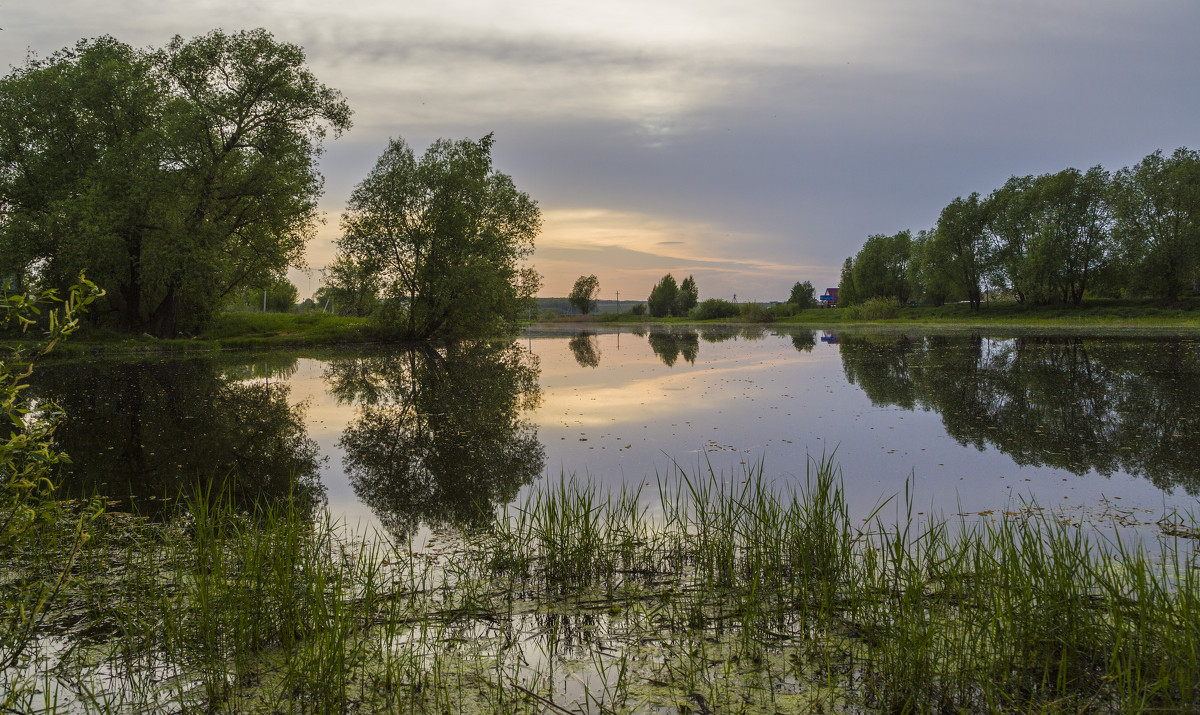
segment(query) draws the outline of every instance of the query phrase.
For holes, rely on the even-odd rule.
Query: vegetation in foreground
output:
[[[1200,563],[1194,549],[1195,525],[1172,522],[1153,549],[1072,524],[1035,505],[986,517],[918,522],[902,502],[896,522],[877,517],[859,529],[849,521],[838,471],[828,461],[813,465],[805,488],[782,495],[769,487],[759,467],[730,482],[713,475],[662,479],[652,508],[637,490],[606,493],[569,478],[544,487],[479,531],[434,537],[426,548],[341,541],[334,526],[286,503],[244,514],[219,492],[197,493],[165,524],[114,513],[94,521],[82,549],[56,538],[76,521],[48,525],[7,548],[2,646],[8,654],[23,636],[27,645],[0,677],[8,711],[134,712],[157,708],[212,712],[755,712],[1016,710],[1130,712],[1200,707]],[[63,560],[67,548],[77,548],[70,579],[47,604],[38,629],[25,635],[8,629],[19,592]]]

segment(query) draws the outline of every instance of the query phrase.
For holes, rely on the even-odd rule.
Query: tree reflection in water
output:
[[[1161,489],[1181,487],[1193,495],[1200,493],[1200,341],[1175,337],[1140,341],[1116,337],[1050,337],[1026,336],[1002,339],[967,336],[844,335],[841,342],[842,365],[849,382],[859,385],[874,404],[938,411],[949,434],[961,444],[1001,449],[1020,465],[1050,466],[1080,475],[1094,469],[1105,476],[1120,471],[1145,478]]]
[[[344,466],[359,499],[372,508],[385,527],[397,538],[408,537],[421,523],[471,525],[488,521],[497,505],[513,500],[520,488],[541,476],[545,457],[533,424],[521,416],[540,402],[536,357],[514,344],[479,342],[459,342],[440,349],[422,345],[397,352],[329,362],[325,375],[331,391],[342,403],[359,403],[361,411],[344,432],[338,444],[345,450]]]
[[[599,365],[600,354],[594,333],[584,331],[577,334],[570,339],[568,346],[578,364],[582,367],[595,367]]]
[[[70,495],[99,494],[122,500],[132,495],[140,514],[157,513],[163,498],[189,494],[198,487],[226,485],[239,505],[248,509],[256,502],[284,498],[292,491],[310,506],[321,502],[325,490],[319,479],[318,445],[306,435],[303,405],[289,405],[289,387],[278,381],[296,370],[296,357],[269,356],[248,364],[229,364],[210,358],[130,362],[82,361],[39,367],[32,389],[36,398],[54,400],[67,415],[55,434],[57,444],[73,460],[61,469],[62,485]]]
[[[656,326],[651,328],[648,334],[648,342],[652,350],[667,367],[673,366],[680,356],[690,364],[694,364],[699,350],[699,333],[695,330],[671,326],[667,327],[660,327]]]

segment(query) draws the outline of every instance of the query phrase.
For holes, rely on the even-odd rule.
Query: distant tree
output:
[[[410,147],[401,139],[392,139],[369,175],[354,189],[343,217],[339,251],[366,267],[380,283],[384,305],[374,313],[381,326],[403,338],[422,340],[438,336],[490,331],[515,322],[524,312],[536,285],[518,263],[530,254],[542,221],[536,203],[525,193],[517,190],[510,177],[493,169],[491,154],[494,139],[490,133],[477,142],[437,140],[418,161]]]
[[[808,281],[794,283],[787,303],[797,306],[799,308],[815,308],[818,304],[815,294],[815,290],[812,284]]]
[[[163,50],[136,49],[107,36],[85,41],[41,59],[32,58],[0,81],[0,275],[16,275],[23,286],[65,289],[83,268],[108,294],[96,303],[94,315],[126,329],[166,337],[201,328],[234,292],[302,262],[306,243],[313,237],[322,185],[315,161],[327,131],[337,135],[350,127],[350,111],[339,93],[319,83],[308,69],[300,46],[278,42],[262,29],[231,34],[217,30],[189,41],[177,36]]]
[[[584,315],[590,314],[596,308],[596,298],[599,293],[599,280],[594,274],[579,277],[575,283],[568,297],[569,303]]]
[[[1130,288],[1133,293],[1147,293],[1174,302],[1200,272],[1200,153],[1182,147],[1166,158],[1157,150],[1133,167],[1120,170],[1113,179],[1112,199],[1115,218],[1115,232],[1120,252],[1136,283]]]
[[[671,274],[667,274],[653,288],[647,301],[649,312],[652,317],[665,317],[671,314],[677,303],[677,298],[679,290],[676,282]]]
[[[340,315],[359,317],[367,316],[377,308],[379,302],[380,282],[378,273],[363,263],[355,260],[348,255],[339,253],[331,263],[326,267],[322,282],[314,296],[315,301],[323,311],[330,311]]]
[[[676,316],[685,316],[698,304],[698,289],[695,280],[691,274],[680,284],[672,310],[672,314]]]
[[[298,299],[298,289],[288,279],[281,277],[268,284],[265,288],[267,310],[271,312],[289,312],[296,306]]]

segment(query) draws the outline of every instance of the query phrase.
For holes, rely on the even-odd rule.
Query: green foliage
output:
[[[369,268],[369,264],[358,261],[348,255],[340,254],[323,271],[322,283],[314,295],[314,300],[322,310],[346,316],[361,317],[369,315],[378,307],[380,287],[379,275]]]
[[[337,240],[339,256],[354,263],[380,285],[383,303],[374,313],[378,327],[398,337],[417,340],[492,331],[511,325],[527,311],[538,286],[535,270],[519,268],[519,262],[530,255],[542,221],[536,203],[525,193],[517,190],[510,177],[494,170],[491,155],[494,138],[489,134],[477,142],[437,140],[418,161],[410,147],[401,139],[393,139],[366,178],[354,189],[342,219],[342,236]]]
[[[950,264],[947,256],[939,250],[935,242],[936,232],[921,230],[913,240],[910,249],[909,272],[909,281],[915,292],[915,296],[936,306],[941,306],[949,299],[957,295]]]
[[[1036,177],[1012,177],[986,200],[987,227],[992,243],[991,264],[988,271],[989,281],[1008,286],[1019,303],[1028,300],[1036,304],[1059,302],[1080,303],[1087,289],[1114,256],[1110,230],[1111,212],[1108,207],[1109,175],[1098,166],[1085,173],[1072,169]]]
[[[10,433],[0,444],[0,560],[8,571],[17,551],[30,548],[39,549],[39,542],[64,516],[62,508],[54,499],[53,470],[70,459],[55,448],[54,434],[65,414],[52,400],[34,404],[24,395],[34,360],[50,352],[57,341],[78,330],[80,314],[105,293],[81,274],[62,300],[53,288],[38,295],[20,294],[5,295],[0,303],[0,327],[16,326],[22,332],[43,321],[46,341],[30,355],[17,347],[10,361],[0,361],[0,408]],[[69,579],[80,550],[87,539],[87,526],[102,506],[90,503],[71,529],[65,557],[53,570],[36,572],[7,571],[5,579],[16,578],[19,584],[17,599],[0,603],[0,673],[16,666],[29,645],[47,607]],[[0,697],[0,710],[8,710],[18,688]]]
[[[700,303],[691,314],[695,318],[702,320],[720,319],[737,317],[740,313],[738,305],[729,301],[714,298],[710,298]]]
[[[907,231],[891,236],[871,236],[856,257],[847,258],[842,268],[839,303],[846,307],[876,296],[893,295],[905,302],[905,281],[912,295],[937,306],[952,298],[964,298],[978,311],[986,289],[1028,304],[1082,303],[1086,296],[1151,295],[1176,304],[1184,292],[1200,283],[1200,153],[1181,147],[1167,158],[1158,150],[1133,167],[1120,170],[1114,177],[1098,165],[1084,172],[1072,168],[1038,176],[1014,176],[983,200],[976,194],[954,200],[942,210],[936,229],[909,240],[906,265],[898,260]]]
[[[743,321],[758,323],[771,322],[773,317],[769,310],[759,303],[743,303],[738,306],[740,316]]]
[[[674,314],[678,299],[678,286],[672,274],[667,274],[653,288],[647,301],[649,313],[653,317],[664,317]]]
[[[1200,152],[1180,147],[1169,158],[1156,151],[1131,168],[1121,169],[1114,178],[1112,196],[1116,225],[1114,229],[1123,259],[1129,267],[1133,281],[1127,288],[1135,295],[1152,295],[1174,302],[1200,274]]]
[[[844,317],[849,320],[875,320],[892,319],[898,317],[902,304],[894,297],[874,297],[856,305],[847,308]]]
[[[599,282],[597,277],[593,274],[585,276],[580,276],[575,283],[568,297],[569,303],[585,316],[595,309],[597,297],[599,293]]]
[[[667,274],[653,288],[647,302],[649,312],[652,317],[684,317],[697,306],[698,298],[698,289],[693,276],[689,275],[681,284],[677,284],[672,274]]]
[[[698,299],[698,289],[693,276],[689,275],[680,285],[672,311],[672,315],[679,316],[686,316],[697,305]]]
[[[258,285],[247,286],[235,292],[229,299],[227,305],[229,310],[240,310],[263,311],[265,306],[266,312],[274,312],[283,313],[290,312],[296,307],[298,299],[298,289],[286,277],[276,277]]]
[[[321,85],[306,67],[301,47],[276,41],[263,29],[227,35],[219,30],[188,41],[177,37],[161,50],[137,50],[108,36],[86,41],[42,59],[31,59],[0,82],[0,195],[7,216],[0,229],[0,273],[16,273],[22,284],[64,289],[84,267],[109,290],[94,310],[97,317],[125,329],[166,337],[205,326],[233,290],[263,281],[302,261],[305,244],[313,235],[322,183],[315,161],[328,130],[337,135],[350,127],[350,111],[338,92]]]
[[[939,218],[932,249],[939,253],[958,292],[965,295],[973,310],[978,310],[982,301],[981,281],[990,264],[990,246],[984,233],[988,220],[988,210],[977,193],[972,193],[967,199],[957,198],[944,208]]]
[[[641,316],[646,314],[647,310],[647,305],[643,303],[639,303],[632,306],[629,310],[629,314],[636,316]]]
[[[852,305],[859,301],[854,278],[854,261],[853,257],[847,257],[844,262],[840,274],[838,300],[838,305],[842,307]]]
[[[907,301],[911,293],[909,281],[909,267],[911,244],[911,233],[905,230],[891,236],[879,234],[869,237],[852,262],[853,286],[853,304],[877,297],[893,297],[902,302]],[[846,304],[839,291],[839,303]]]
[[[792,288],[787,303],[795,306],[800,309],[805,309],[818,307],[818,301],[815,294],[815,289],[810,281],[795,282]]]

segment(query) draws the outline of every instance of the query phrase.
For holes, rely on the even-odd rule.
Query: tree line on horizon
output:
[[[703,320],[739,317],[756,322],[763,322],[793,314],[798,310],[819,307],[811,281],[795,282],[786,301],[774,304],[769,308],[758,302],[740,303],[714,298],[699,301],[699,290],[694,276],[690,275],[680,283],[669,272],[655,284],[646,300],[636,302],[628,310],[629,314],[640,316],[648,313],[652,317],[686,317]],[[594,274],[579,276],[566,300],[571,308],[586,316],[596,311],[599,292],[599,279]]]
[[[1153,297],[1173,304],[1200,279],[1200,152],[1181,147],[1168,156],[1157,150],[1132,167],[1126,167],[1113,174],[1098,166],[1083,172],[1073,168],[1035,176],[1014,176],[986,197],[976,193],[956,198],[942,210],[933,229],[871,235],[855,256],[846,258],[841,271],[838,302],[845,307],[874,299],[942,304],[948,301],[967,301],[975,311],[987,295],[998,294],[1025,305],[1080,304],[1086,296],[1115,297]]]

